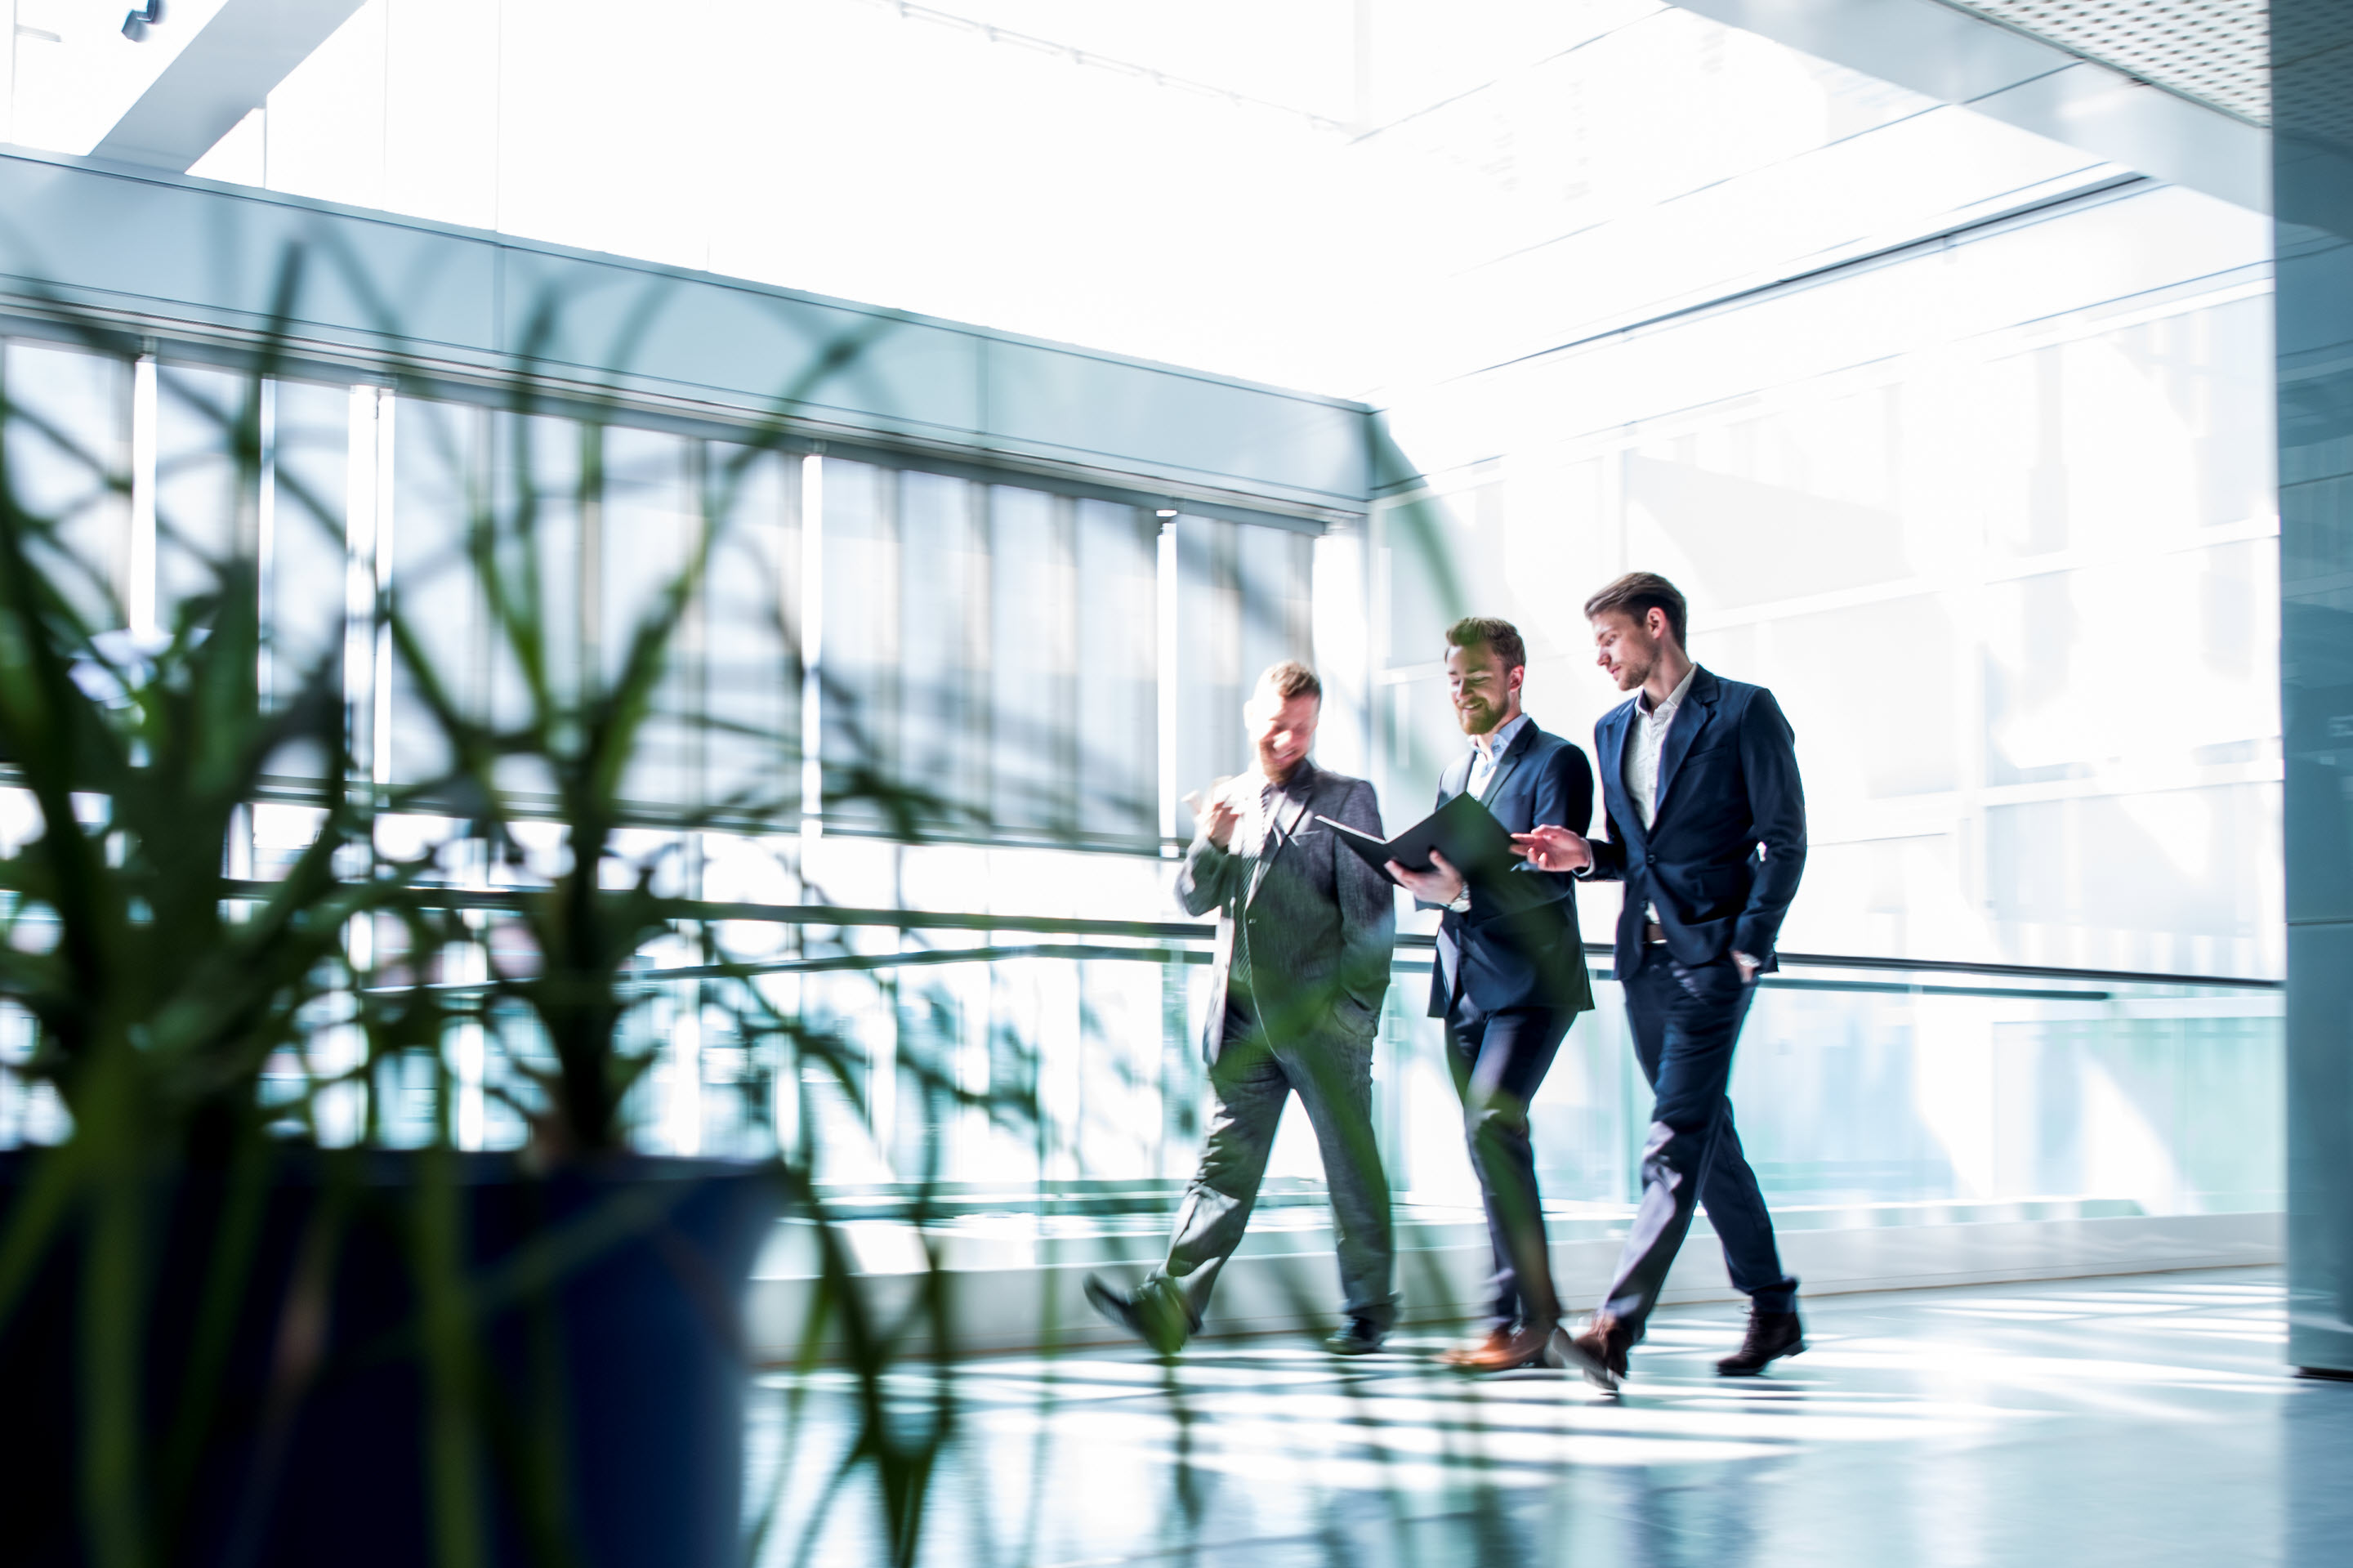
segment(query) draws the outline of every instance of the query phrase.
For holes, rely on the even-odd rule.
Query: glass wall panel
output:
[[[393,597],[417,640],[421,658],[459,713],[479,720],[489,717],[492,658],[491,630],[468,557],[470,530],[489,514],[485,489],[491,413],[478,407],[412,398],[385,397],[378,418],[391,420],[391,514],[379,521],[379,551],[389,551]],[[396,661],[378,676],[390,686],[389,780],[398,784],[424,784],[444,777],[451,761],[445,739],[411,672]]]
[[[271,700],[283,701],[316,673],[337,681],[343,649],[353,391],[349,387],[282,380],[271,385],[271,466],[269,505],[263,519],[269,644],[265,658],[265,688]]]
[[[892,748],[897,731],[900,646],[899,585],[901,577],[893,471],[830,458],[823,460],[823,634],[820,659],[823,761],[829,778],[846,779],[866,769],[896,770]],[[871,800],[825,803],[828,821],[873,826],[883,819]]]
[[[1176,519],[1177,788],[1184,793],[1253,767],[1240,711],[1257,677],[1269,664],[1289,658],[1313,662],[1310,580],[1313,542],[1304,535],[1187,515]]]
[[[157,628],[169,631],[178,606],[216,588],[218,569],[234,555],[252,555],[259,547],[259,461],[264,419],[260,382],[222,371],[167,365],[156,367],[154,499],[156,541],[154,601]],[[241,473],[239,449],[247,440],[253,444],[252,466]]]
[[[1374,533],[1381,672],[1389,700],[1379,781],[1419,797],[1461,740],[1448,733],[1433,632],[1453,608],[1513,618],[1531,638],[1527,705],[1544,725],[1590,748],[1593,722],[1624,698],[1592,665],[1582,597],[1627,568],[1662,571],[1690,596],[1692,654],[1719,673],[1771,686],[1794,726],[1807,790],[1813,859],[1781,938],[1787,949],[2262,976],[2280,969],[2276,540],[2268,431],[2270,336],[2259,284],[2236,270],[2145,295],[2147,248],[2211,217],[2155,196],[2066,213],[1922,260],[1857,270],[1732,310],[1704,312],[1486,376],[1459,397],[1514,409],[1504,457],[1467,467],[1426,495],[1384,504]],[[1613,896],[1582,898],[1588,938],[1607,939]],[[1433,593],[1432,547],[1458,575],[1454,604]]]
[[[994,624],[992,630],[993,814],[997,826],[1017,833],[1068,832],[1079,736],[1074,731],[1076,583],[1073,571],[1071,503],[1037,491],[999,485],[988,491]]]
[[[895,751],[904,780],[929,797],[923,815],[934,826],[968,832],[986,817],[987,792],[986,738],[986,589],[988,558],[974,516],[976,487],[965,480],[914,471],[896,473],[902,540],[902,642],[900,666],[900,730]],[[887,590],[892,584],[873,583],[868,591]]]
[[[600,547],[606,508],[607,431],[561,418],[499,412],[489,418],[500,561],[527,605],[530,641],[548,691],[558,702],[580,700],[585,673],[606,668],[606,550]],[[491,653],[499,675],[493,698],[501,723],[522,723],[530,711],[522,671],[507,648]],[[500,765],[502,786],[524,797],[548,798],[554,783],[528,770],[524,758],[508,758]]]
[[[674,435],[616,425],[596,428],[598,489],[591,549],[596,556],[597,594],[588,618],[594,657],[608,690],[618,684],[644,630],[671,611],[670,597],[702,545],[700,444]],[[697,805],[701,797],[702,659],[707,644],[706,616],[691,607],[673,636],[623,789],[628,799],[652,808]]]
[[[707,713],[705,800],[716,809],[789,813],[798,806],[801,682],[799,620],[802,537],[799,524],[800,459],[715,443],[709,450],[706,482],[716,535],[704,596]]]
[[[1242,770],[1244,760],[1240,707],[1242,698],[1241,601],[1236,572],[1233,524],[1184,515],[1174,522],[1176,566],[1175,648],[1177,665],[1175,767],[1177,791],[1188,795]],[[1190,818],[1180,820],[1180,832],[1189,832]]]
[[[21,341],[9,341],[0,366],[10,417],[5,432],[8,477],[17,504],[49,525],[71,564],[58,577],[83,616],[97,627],[120,626],[129,595],[132,366],[124,360]]]
[[[1261,671],[1285,659],[1314,662],[1312,630],[1312,539],[1306,535],[1273,527],[1226,524],[1232,529],[1235,549],[1235,581],[1240,596],[1240,641],[1238,681],[1245,696]]]
[[[1133,844],[1157,839],[1157,528],[1151,514],[1141,509],[1090,500],[1076,503],[1076,765],[1078,831],[1086,837]]]

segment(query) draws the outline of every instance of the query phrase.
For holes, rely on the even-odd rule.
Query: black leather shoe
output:
[[[1757,1376],[1776,1359],[1799,1354],[1806,1349],[1799,1315],[1794,1310],[1787,1312],[1767,1312],[1752,1309],[1744,1342],[1737,1351],[1715,1362],[1718,1375],[1727,1377]]]
[[[1597,1313],[1585,1328],[1573,1335],[1556,1331],[1547,1348],[1547,1361],[1579,1372],[1589,1383],[1606,1393],[1616,1393],[1629,1371],[1628,1356],[1632,1341],[1631,1333],[1609,1313]]]
[[[1334,1354],[1346,1356],[1372,1354],[1380,1351],[1388,1331],[1368,1317],[1352,1316],[1344,1326],[1324,1340],[1324,1348]]]
[[[1191,1330],[1183,1308],[1163,1292],[1147,1289],[1130,1294],[1121,1292],[1097,1275],[1089,1274],[1082,1286],[1087,1301],[1105,1319],[1130,1332],[1162,1357],[1174,1356],[1183,1348]]]

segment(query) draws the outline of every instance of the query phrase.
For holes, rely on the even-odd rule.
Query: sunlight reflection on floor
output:
[[[1755,1382],[1716,1379],[1711,1362],[1736,1341],[1737,1319],[1722,1307],[1674,1310],[1657,1322],[1621,1400],[1554,1372],[1469,1380],[1434,1363],[1447,1336],[1401,1336],[1386,1354],[1347,1362],[1281,1340],[1206,1342],[1165,1367],[1141,1351],[981,1359],[950,1370],[912,1366],[887,1382],[888,1408],[915,1434],[952,1398],[955,1425],[932,1473],[921,1563],[1861,1563],[2086,1560],[2313,1563],[2284,1544],[2283,1498],[2299,1453],[2353,1458],[2353,1389],[2294,1381],[2279,1362],[2284,1298],[2271,1270],[1831,1298],[1808,1302],[1810,1351]],[[821,1502],[855,1429],[847,1373],[770,1380],[754,1417],[755,1500],[783,1488],[768,1562],[868,1563],[889,1557],[871,1479],[862,1469]],[[2319,1421],[2317,1444],[2284,1445],[2287,1420]]]

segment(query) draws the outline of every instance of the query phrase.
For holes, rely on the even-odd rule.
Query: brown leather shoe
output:
[[[1472,1344],[1451,1348],[1440,1353],[1438,1359],[1441,1364],[1455,1367],[1470,1366],[1499,1352],[1509,1340],[1511,1331],[1505,1327],[1499,1326],[1490,1330],[1481,1340]]]
[[[1574,1335],[1562,1335],[1553,1345],[1562,1365],[1578,1371],[1589,1384],[1614,1394],[1628,1373],[1628,1355],[1633,1337],[1612,1314],[1596,1312],[1586,1327]]]
[[[1757,1376],[1773,1360],[1800,1354],[1806,1349],[1799,1315],[1794,1310],[1781,1314],[1752,1310],[1744,1341],[1738,1351],[1715,1363],[1719,1377]]]
[[[1470,1372],[1498,1372],[1542,1363],[1547,1344],[1556,1331],[1555,1324],[1535,1323],[1511,1330],[1496,1329],[1476,1346],[1461,1348],[1443,1353],[1443,1363]]]

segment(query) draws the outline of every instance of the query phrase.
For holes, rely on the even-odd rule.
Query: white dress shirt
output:
[[[1655,817],[1661,758],[1664,740],[1698,671],[1694,664],[1665,700],[1653,706],[1647,705],[1647,694],[1638,694],[1623,759],[1624,781],[1646,833],[1652,826]]]
[[[1285,785],[1268,779],[1261,772],[1255,770],[1221,781],[1214,792],[1239,816],[1226,845],[1226,853],[1246,858],[1261,858],[1268,848],[1284,798]]]
[[[1623,758],[1624,783],[1646,833],[1655,821],[1661,757],[1664,741],[1686,697],[1699,667],[1694,664],[1665,701],[1651,706],[1643,695],[1638,695]],[[1736,948],[1731,956],[1741,965],[1745,982],[1757,961]],[[1655,926],[1659,918],[1655,903],[1645,908],[1648,920]]]
[[[1465,791],[1483,804],[1496,776],[1500,761],[1530,721],[1530,716],[1524,712],[1492,731],[1472,737],[1473,751],[1470,771],[1466,779]],[[1469,913],[1471,903],[1467,885],[1445,907],[1458,913]]]
[[[1531,722],[1528,715],[1522,713],[1488,734],[1472,736],[1473,757],[1466,785],[1467,791],[1483,803],[1502,757],[1506,754],[1519,734]]]
[[[1663,742],[1689,691],[1698,669],[1694,664],[1664,701],[1651,706],[1644,693],[1637,695],[1623,758],[1624,783],[1646,833],[1655,821],[1660,768]],[[1646,917],[1653,926],[1659,923],[1655,903],[1646,906]]]

